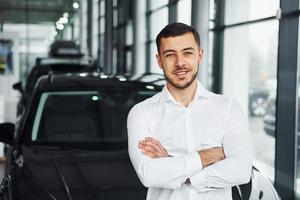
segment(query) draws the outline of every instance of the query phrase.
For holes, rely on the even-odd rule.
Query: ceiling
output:
[[[54,22],[58,20],[62,16],[65,11],[72,15],[73,9],[72,5],[74,0],[0,0],[0,22],[5,23],[41,23]]]

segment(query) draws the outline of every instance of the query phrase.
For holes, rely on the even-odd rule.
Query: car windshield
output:
[[[126,125],[127,115],[132,106],[137,103],[155,94],[155,91],[122,91],[104,90],[102,91],[71,91],[49,92],[45,92],[41,95],[34,121],[32,130],[31,139],[33,143],[44,143],[58,142],[71,143],[84,143],[88,142],[92,143],[97,142],[127,142],[127,132]]]

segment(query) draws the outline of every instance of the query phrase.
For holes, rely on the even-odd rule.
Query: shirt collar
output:
[[[196,90],[193,101],[197,98],[200,99],[198,98],[204,97],[202,98],[207,98],[211,97],[213,93],[212,93],[206,89],[204,87],[197,79],[197,85]],[[167,85],[165,85],[162,90],[162,97],[164,101],[171,101],[176,102],[175,98],[172,95],[169,91],[167,87]]]

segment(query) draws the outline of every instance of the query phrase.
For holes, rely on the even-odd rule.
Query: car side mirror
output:
[[[2,142],[6,144],[13,145],[14,141],[14,135],[15,129],[15,125],[12,123],[6,122],[8,123],[1,123],[0,126],[0,142]]]
[[[22,82],[18,82],[12,85],[13,89],[18,90],[22,95],[23,93]]]

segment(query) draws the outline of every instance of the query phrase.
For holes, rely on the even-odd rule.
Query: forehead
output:
[[[169,50],[179,50],[191,47],[196,49],[197,47],[198,46],[194,36],[192,33],[187,33],[179,36],[162,38],[160,40],[160,51]]]

